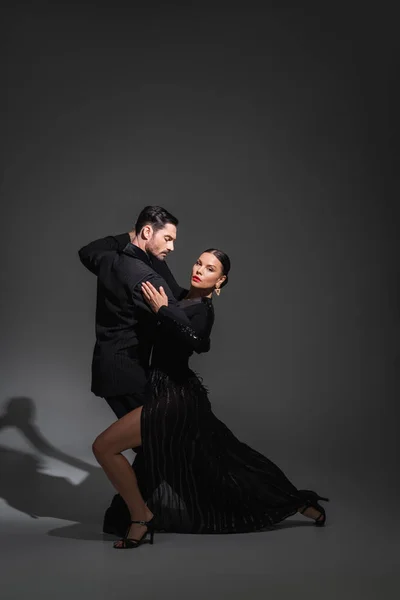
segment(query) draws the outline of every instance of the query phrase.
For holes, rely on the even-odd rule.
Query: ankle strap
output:
[[[141,520],[132,520],[131,523],[132,524],[134,523],[143,525],[147,526],[149,523],[149,522]]]

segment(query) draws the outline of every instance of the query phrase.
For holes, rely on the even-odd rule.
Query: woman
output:
[[[113,545],[121,549],[137,547],[149,537],[152,544],[155,529],[185,533],[236,533],[260,530],[299,512],[314,520],[319,527],[325,524],[325,512],[317,500],[327,500],[308,490],[297,490],[278,467],[261,454],[242,442],[213,414],[206,390],[199,378],[188,366],[191,353],[208,351],[210,334],[214,320],[212,297],[214,291],[219,295],[221,288],[227,285],[230,262],[227,255],[215,248],[204,251],[193,266],[189,294],[174,307],[169,307],[167,297],[162,288],[158,292],[149,282],[142,285],[143,296],[158,318],[158,335],[153,349],[148,399],[144,406],[133,411],[112,425],[95,440],[92,451],[129,509],[130,521],[125,537]],[[135,461],[133,470],[121,451],[142,445],[142,454]]]

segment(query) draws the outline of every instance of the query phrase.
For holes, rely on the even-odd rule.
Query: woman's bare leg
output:
[[[99,435],[92,445],[94,455],[111,482],[127,504],[132,520],[150,520],[153,515],[146,505],[140,492],[135,474],[130,463],[121,453],[126,450],[141,445],[141,434],[140,423],[142,407],[139,407],[118,420]],[[138,524],[132,524],[128,536],[134,539],[140,539],[143,535],[147,528]]]

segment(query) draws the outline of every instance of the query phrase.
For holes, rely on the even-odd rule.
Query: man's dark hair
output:
[[[137,236],[145,225],[151,225],[154,231],[157,231],[165,227],[165,225],[169,223],[173,225],[178,226],[179,220],[162,207],[158,206],[146,206],[140,213],[138,217],[137,221],[135,225],[135,231]]]

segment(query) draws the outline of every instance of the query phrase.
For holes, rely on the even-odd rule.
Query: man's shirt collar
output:
[[[149,254],[148,254],[137,246],[136,245],[129,242],[121,252],[125,254],[133,257],[143,261],[150,265],[152,264],[151,258]]]

